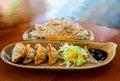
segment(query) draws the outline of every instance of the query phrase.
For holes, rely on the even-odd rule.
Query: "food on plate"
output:
[[[35,65],[41,65],[45,64],[50,66],[54,65],[53,66],[57,64],[57,66],[74,67],[80,67],[87,64],[101,64],[105,61],[107,61],[110,57],[110,55],[114,54],[117,45],[113,43],[104,43],[86,42],[79,42],[75,43],[69,42],[58,42],[55,44],[51,42],[50,44],[49,42],[47,43],[42,44],[38,43],[32,44],[32,45],[28,43],[26,44],[21,43],[17,43],[13,48],[11,58],[11,62],[18,63],[18,62],[23,64],[27,64],[31,63]],[[22,57],[22,61],[21,59]],[[56,46],[57,45],[59,46]],[[109,50],[110,49],[112,50]]]
[[[12,61],[11,59],[12,62],[16,62],[20,60],[20,58],[24,57],[25,55],[26,57],[26,53],[27,51],[25,45],[21,43],[17,43],[14,47],[12,51],[12,56],[11,57]]]
[[[53,47],[52,46],[50,43],[47,45],[48,55],[48,64],[51,65],[55,63],[58,59],[58,51]]]
[[[46,36],[46,39],[49,40],[72,40],[76,38],[73,36]]]
[[[30,44],[27,44],[26,46],[26,50],[27,50],[25,58],[23,62],[23,64],[26,64],[31,62],[34,61],[35,55],[36,55],[36,51],[32,48],[31,48]]]
[[[105,51],[97,49],[89,49],[90,54],[97,60],[99,61],[100,59],[102,61],[107,58],[107,53]]]
[[[42,45],[38,43],[38,44],[35,45],[35,47],[37,50],[37,54],[36,54],[34,63],[36,64],[40,64],[45,61],[46,61],[47,57],[47,49],[41,46]]]
[[[69,38],[73,39],[88,40],[94,40],[94,36],[92,32],[82,27],[78,24],[74,23],[69,19],[64,19],[64,17],[63,17],[61,18],[59,19],[61,20],[57,20],[51,19],[47,22],[43,24],[35,24],[34,30],[33,30],[29,33],[32,39],[42,39],[46,38],[44,39],[50,39],[51,41],[51,36],[56,36],[56,39],[53,40],[60,40],[63,38],[59,36],[64,36],[64,40],[68,39],[69,41],[68,37],[69,35]],[[58,36],[60,37],[57,37]]]
[[[67,43],[65,44],[62,46],[61,46],[59,50],[58,50],[60,58],[64,60],[63,64],[66,64],[66,67],[70,67],[71,65],[80,66],[87,62],[93,61],[91,62],[96,63],[98,62],[92,57],[91,59],[91,56],[87,48],[85,46],[84,48],[79,46],[68,45]],[[86,60],[89,59],[91,60]]]

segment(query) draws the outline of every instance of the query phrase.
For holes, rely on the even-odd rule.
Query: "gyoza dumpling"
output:
[[[21,43],[17,43],[14,47],[12,51],[12,60],[10,61],[15,62],[19,61],[20,58],[26,56],[26,52],[27,52],[25,45]]]
[[[47,47],[48,53],[48,64],[51,65],[55,63],[57,61],[58,57],[58,51],[53,47],[52,47],[50,43],[49,43]]]
[[[43,47],[39,44],[37,44],[36,43],[35,48],[37,48],[37,53],[35,57],[34,62],[35,64],[39,64],[45,61],[47,57],[47,49]]]
[[[31,48],[30,44],[28,44],[26,45],[27,53],[27,54],[23,62],[23,64],[26,64],[33,61],[35,57],[36,53],[36,51],[32,48]]]

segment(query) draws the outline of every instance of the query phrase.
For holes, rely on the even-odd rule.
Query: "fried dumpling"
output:
[[[16,62],[20,60],[20,58],[24,57],[25,55],[26,57],[26,53],[27,51],[25,45],[21,43],[17,43],[14,47],[12,53],[12,60],[10,61],[15,62]]]
[[[36,44],[35,47],[37,49],[37,53],[35,57],[34,62],[35,64],[39,64],[45,61],[47,57],[47,49],[43,47],[39,44]]]
[[[58,51],[53,47],[52,47],[50,43],[49,43],[47,47],[48,55],[48,64],[51,65],[55,63],[57,61],[58,57]]]
[[[26,64],[33,61],[35,57],[36,53],[36,51],[32,48],[31,48],[30,44],[27,44],[26,47],[27,51],[27,55],[26,55],[24,60],[23,63],[24,64]]]

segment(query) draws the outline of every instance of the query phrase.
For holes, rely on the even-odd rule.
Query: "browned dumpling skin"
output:
[[[11,61],[15,63],[16,62],[20,60],[20,58],[24,57],[25,55],[26,57],[27,51],[25,45],[21,43],[17,43],[14,47],[12,51],[12,60]]]
[[[24,60],[23,63],[24,64],[26,64],[32,62],[34,60],[36,53],[36,51],[32,48],[31,48],[30,44],[27,44],[26,47],[27,51],[27,55],[26,55]]]
[[[54,64],[57,60],[58,58],[58,54],[57,50],[53,47],[52,47],[50,43],[47,45],[48,57],[48,64],[50,65]]]
[[[39,44],[36,44],[35,47],[37,49],[37,53],[34,60],[34,64],[40,64],[45,61],[46,61],[47,55],[47,49],[43,47]]]

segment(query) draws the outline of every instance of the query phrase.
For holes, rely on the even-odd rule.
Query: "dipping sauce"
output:
[[[89,49],[90,54],[98,61],[102,61],[106,59],[107,57],[107,53],[105,51],[97,49]]]

